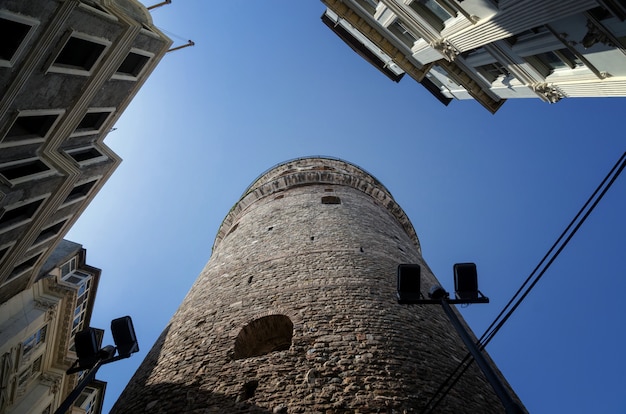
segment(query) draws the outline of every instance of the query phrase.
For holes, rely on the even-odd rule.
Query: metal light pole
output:
[[[488,303],[489,299],[478,290],[476,265],[472,263],[454,264],[454,270],[456,299],[450,299],[448,293],[440,286],[433,286],[429,293],[430,299],[424,299],[421,295],[420,287],[421,267],[417,264],[399,264],[397,274],[397,296],[399,304],[440,304],[456,330],[503,405],[507,414],[521,414],[525,412],[513,398],[510,393],[483,354],[450,305],[451,304]]]
[[[54,414],[65,414],[87,385],[94,380],[97,372],[101,366],[122,359],[130,357],[131,354],[137,352],[139,349],[131,317],[129,316],[114,319],[111,323],[111,330],[116,346],[108,345],[100,349],[97,338],[97,330],[94,328],[88,328],[77,333],[75,337],[75,343],[78,360],[65,372],[69,375],[81,371],[89,369],[88,373],[74,389],[57,409]],[[115,356],[116,351],[119,353]]]

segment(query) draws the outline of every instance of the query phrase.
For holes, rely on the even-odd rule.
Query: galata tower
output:
[[[396,298],[396,270],[399,263],[419,263],[422,267],[422,285],[425,289],[438,282],[422,258],[418,237],[406,214],[380,182],[364,170],[340,159],[312,157],[288,161],[272,168],[256,179],[226,216],[215,239],[210,260],[114,406],[111,414],[246,413],[419,413],[467,351],[440,307],[398,304]],[[438,406],[435,413],[503,413],[503,406],[474,363]]]

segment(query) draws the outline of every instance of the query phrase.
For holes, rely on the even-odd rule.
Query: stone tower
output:
[[[439,307],[398,305],[396,301],[396,270],[398,263],[419,263],[423,266],[422,278],[424,287],[437,282],[422,258],[418,238],[406,214],[377,179],[353,164],[330,158],[302,158],[280,164],[261,175],[228,213],[218,232],[208,264],[110,412],[115,413],[344,413],[418,413],[467,351]],[[502,413],[502,406],[478,369],[470,369],[437,409],[438,413]]]

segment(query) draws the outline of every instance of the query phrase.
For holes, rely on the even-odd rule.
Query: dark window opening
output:
[[[253,397],[258,386],[258,381],[256,380],[252,380],[243,384],[239,397],[240,401],[249,399]]]
[[[112,112],[90,112],[86,114],[80,122],[75,131],[75,132],[98,131],[102,126],[110,114]]]
[[[48,166],[39,160],[32,160],[20,164],[16,164],[8,166],[0,167],[0,174],[4,175],[8,180],[12,180],[23,177],[36,174],[45,171],[49,170]]]
[[[41,115],[21,116],[17,118],[6,135],[3,141],[13,141],[31,138],[45,138],[58,116],[58,114],[52,114],[50,115]]]
[[[323,191],[328,192],[334,192],[334,190],[332,189],[326,189]]]
[[[118,73],[130,75],[134,77],[137,77],[150,58],[149,56],[141,55],[136,53],[130,52],[117,70],[116,72]]]
[[[480,66],[476,68],[478,72],[490,82],[493,82],[501,76],[508,77],[509,73],[507,69],[502,65],[498,62],[494,62],[486,65]]]
[[[32,26],[3,18],[0,18],[0,37],[2,40],[0,43],[0,59],[6,60],[10,61],[19,48],[24,39]]]
[[[321,199],[322,204],[341,204],[341,201],[339,197],[335,196],[323,196]]]
[[[91,69],[102,53],[105,49],[105,45],[74,37],[70,37],[62,50],[54,62],[55,65],[60,65],[78,68],[87,71],[91,70]]]
[[[69,154],[72,158],[78,162],[86,161],[87,160],[97,158],[102,156],[103,154],[96,149],[92,147],[90,148],[74,151]]]
[[[36,244],[45,240],[47,240],[57,235],[61,230],[65,224],[67,220],[64,220],[60,222],[46,228],[41,231],[41,232],[36,239],[34,243],[35,244]]]
[[[287,316],[283,315],[269,315],[255,320],[244,326],[238,335],[235,341],[234,352],[234,359],[240,359],[264,355],[273,352],[281,351],[289,349],[292,342],[293,328],[293,324]]]
[[[23,273],[27,270],[33,267],[38,260],[41,255],[41,253],[21,263],[13,269],[13,270],[7,279],[8,280],[10,280],[18,276]]]
[[[10,246],[8,247],[6,247],[2,249],[0,249],[0,260],[2,260],[10,248]]]
[[[43,201],[43,199],[40,199],[13,209],[5,211],[3,215],[0,218],[0,227],[7,227],[13,224],[21,222],[30,219],[36,212]]]
[[[273,230],[273,226],[269,226],[271,227],[268,227],[267,231],[272,231]]]
[[[388,26],[388,30],[391,32],[401,41],[408,47],[411,48],[416,41],[417,41],[417,37],[412,34],[403,24],[396,20]]]
[[[94,180],[74,187],[65,200],[64,203],[81,198],[87,195],[91,189],[95,184],[98,180]]]

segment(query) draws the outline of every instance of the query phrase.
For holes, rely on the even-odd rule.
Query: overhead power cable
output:
[[[479,339],[477,345],[483,350],[523,301],[574,236],[622,172],[626,166],[626,151],[620,158],[585,203],[524,282]],[[432,412],[455,385],[474,360],[469,352],[439,387],[426,405],[422,413],[427,414]]]

